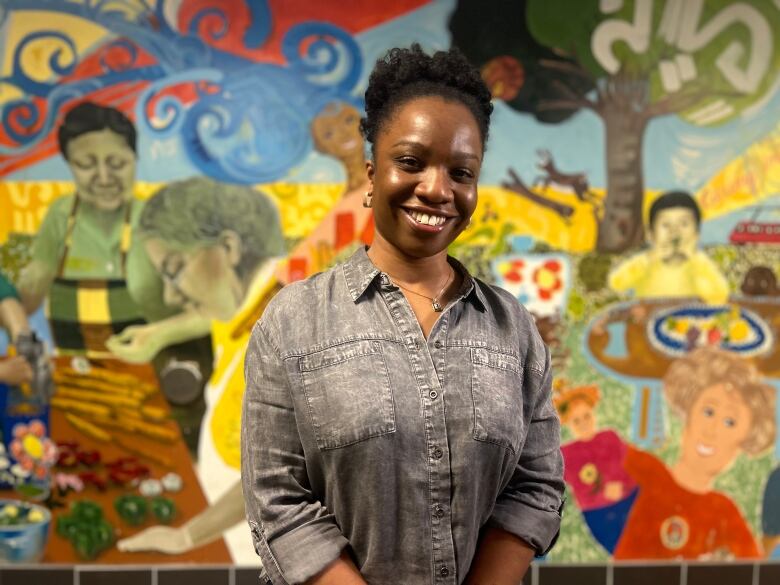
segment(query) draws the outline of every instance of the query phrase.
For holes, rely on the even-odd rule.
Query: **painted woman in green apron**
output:
[[[132,196],[136,167],[136,130],[131,120],[118,110],[89,103],[82,103],[68,112],[58,132],[60,151],[70,167],[76,188],[75,194],[57,199],[48,209],[33,246],[31,263],[24,269],[19,288],[27,311],[34,311],[48,294],[48,315],[57,347],[61,351],[89,351],[105,352],[105,339],[130,325],[144,323],[140,313],[126,287],[126,263],[131,243],[132,226],[140,213],[143,204]]]

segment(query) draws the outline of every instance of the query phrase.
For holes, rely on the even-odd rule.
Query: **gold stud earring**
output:
[[[372,206],[372,198],[373,196],[372,191],[367,191],[364,196],[363,201],[363,207],[366,208],[371,208]]]

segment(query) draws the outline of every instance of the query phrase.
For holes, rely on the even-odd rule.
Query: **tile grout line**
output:
[[[613,564],[611,563],[607,563],[606,569],[606,585],[613,585],[614,576],[613,573]]]
[[[532,570],[531,581],[531,585],[539,585],[539,567],[537,563],[533,563],[531,566]]]
[[[688,565],[684,563],[681,566],[680,585],[687,585],[687,573]]]
[[[754,562],[753,566],[752,581],[752,585],[759,585],[759,578],[760,580],[759,571],[759,564]]]
[[[80,581],[79,574],[79,566],[75,565],[73,569],[73,585],[79,585]]]
[[[231,565],[230,564],[228,574],[229,578],[228,581],[228,585],[235,585],[236,574],[235,573],[235,566]]]
[[[158,568],[152,564],[151,569],[151,585],[158,585]]]

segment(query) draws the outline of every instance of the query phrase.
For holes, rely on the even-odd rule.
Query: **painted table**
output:
[[[176,504],[177,513],[170,526],[181,525],[206,508],[208,504],[197,478],[191,456],[175,424],[168,420],[159,424],[176,434],[175,439],[164,443],[136,432],[124,432],[104,426],[113,436],[120,437],[124,444],[130,443],[141,452],[156,452],[169,460],[165,464],[122,448],[115,441],[103,442],[89,436],[72,424],[62,409],[52,408],[50,412],[51,437],[57,442],[76,442],[83,451],[95,450],[99,452],[104,463],[124,457],[134,457],[151,470],[151,477],[158,478],[172,471],[182,478],[182,490],[162,493]],[[131,526],[121,519],[114,508],[115,499],[124,494],[139,493],[137,488],[123,488],[110,483],[104,492],[88,485],[81,493],[70,492],[62,497],[66,507],[54,509],[48,543],[42,561],[46,563],[82,563],[86,562],[77,556],[71,543],[57,534],[55,529],[58,516],[69,513],[69,506],[74,502],[87,499],[97,503],[102,507],[104,516],[115,528],[116,541],[130,536],[158,522],[151,513],[141,526]],[[115,544],[100,554],[93,562],[101,564],[201,563],[216,564],[231,563],[231,557],[223,540],[219,539],[187,553],[173,555],[151,552],[128,553],[119,551]],[[146,382],[158,385],[152,366],[136,366],[114,361],[104,361],[97,364],[117,372],[129,373]],[[169,409],[161,391],[150,393],[144,404],[167,413]],[[60,367],[67,364],[69,360],[60,360],[56,365]]]
[[[666,299],[633,301],[610,307],[592,319],[583,337],[584,353],[591,364],[603,373],[635,387],[637,391],[633,417],[633,439],[638,445],[648,448],[659,447],[663,440],[663,399],[661,381],[669,366],[679,354],[685,352],[659,343],[657,336],[659,317],[674,314],[676,309],[685,314],[697,311],[706,313],[708,308],[694,299]],[[760,326],[760,334],[766,337],[761,345],[744,354],[771,383],[780,389],[780,297],[732,297],[728,303],[728,308]],[[780,401],[778,401],[778,422],[780,425]],[[777,446],[780,453],[780,437]]]

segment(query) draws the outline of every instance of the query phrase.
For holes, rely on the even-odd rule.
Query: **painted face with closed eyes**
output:
[[[67,161],[71,169],[78,194],[82,201],[102,211],[112,211],[117,209],[132,197],[136,168],[136,155],[123,136],[109,129],[104,129],[83,134],[71,140],[67,148]]]
[[[483,145],[478,125],[469,109],[458,102],[435,96],[427,96],[412,99],[398,106],[377,135],[374,147],[374,160],[367,163],[376,230],[375,245],[389,244],[404,256],[411,258],[421,258],[433,256],[444,251],[468,224],[477,202],[477,185],[482,161]]]

